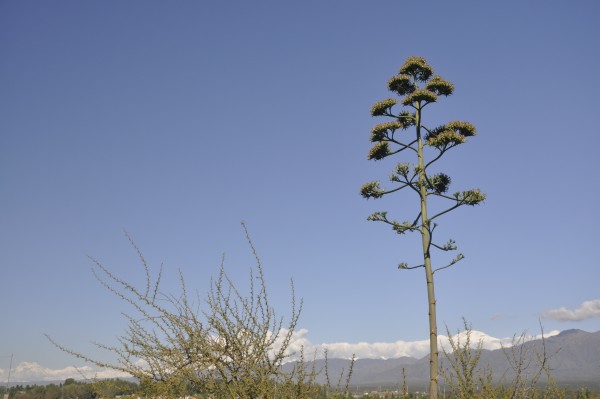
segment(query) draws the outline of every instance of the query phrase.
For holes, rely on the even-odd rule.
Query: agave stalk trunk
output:
[[[434,279],[430,254],[431,239],[430,220],[428,219],[427,206],[426,171],[423,150],[424,145],[421,133],[421,106],[417,104],[416,113],[416,132],[418,144],[417,150],[418,154],[419,177],[421,214],[421,228],[422,244],[427,287],[430,342],[430,372],[429,399],[437,399],[438,385],[438,351],[436,305]]]

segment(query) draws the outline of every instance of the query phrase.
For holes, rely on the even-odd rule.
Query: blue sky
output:
[[[540,318],[546,330],[600,330],[599,260],[596,252],[600,214],[597,206],[600,138],[597,125],[600,59],[598,48],[600,6],[595,2],[443,2],[351,1],[255,2],[63,1],[0,1],[0,301],[3,305],[0,344],[0,369],[6,369],[11,352],[15,362],[37,362],[52,369],[81,363],[50,345],[44,332],[79,351],[95,353],[90,341],[111,343],[124,330],[123,305],[100,286],[90,272],[92,255],[125,279],[142,282],[143,275],[122,229],[130,233],[155,268],[164,263],[166,292],[176,292],[179,268],[193,288],[205,293],[224,253],[228,272],[243,284],[253,260],[239,222],[245,220],[264,264],[273,303],[282,315],[289,310],[289,278],[305,303],[300,325],[312,343],[419,341],[428,338],[425,279],[420,271],[397,271],[398,262],[418,260],[418,237],[399,237],[383,225],[365,220],[373,211],[388,210],[400,219],[411,217],[417,202],[408,192],[377,201],[362,199],[357,190],[365,181],[385,179],[396,161],[367,162],[370,128],[379,121],[368,114],[372,103],[390,96],[385,84],[409,55],[425,56],[438,73],[456,85],[455,94],[427,108],[426,121],[433,126],[453,119],[468,120],[478,127],[478,136],[448,154],[440,165],[453,179],[453,189],[480,188],[489,196],[484,205],[456,211],[441,220],[437,236],[455,239],[467,259],[437,276],[438,320],[455,330],[465,317],[477,329],[497,338],[538,331]]]

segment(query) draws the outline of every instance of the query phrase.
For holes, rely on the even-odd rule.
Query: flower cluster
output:
[[[367,199],[372,198],[380,198],[385,194],[385,190],[381,189],[379,183],[380,185],[379,181],[374,181],[366,183],[361,187],[360,192],[363,197]]]
[[[368,155],[368,159],[371,160],[380,160],[384,158],[390,154],[389,144],[386,142],[377,142],[371,149]]]
[[[486,199],[486,195],[478,189],[469,190],[455,193],[453,195],[457,200],[464,204],[473,206],[478,204],[482,202]]]
[[[465,142],[465,137],[457,133],[450,130],[444,130],[436,134],[428,134],[426,137],[426,144],[430,146],[442,149],[461,144]]]
[[[396,130],[405,128],[405,125],[400,121],[390,121],[392,122],[387,122],[379,124],[373,127],[371,133],[371,142],[379,142],[390,138],[389,132],[390,133],[394,134],[392,133]]]
[[[437,75],[433,75],[433,69],[426,61],[423,57],[417,57],[413,56],[408,58],[400,69],[398,74],[392,77],[388,82],[388,86],[389,90],[403,97],[402,102],[403,105],[416,107],[437,101],[438,96],[447,96],[452,94],[454,90],[454,85]],[[396,104],[393,99],[387,99],[376,103],[372,108],[370,113],[374,116],[386,115],[391,116],[390,111],[391,106]],[[426,84],[420,89],[417,83],[422,82]]]
[[[409,106],[414,103],[418,103],[422,102],[426,103],[432,103],[437,101],[438,96],[434,92],[424,89],[418,89],[405,96],[402,100],[402,105]]]
[[[371,115],[374,116],[380,116],[387,115],[391,113],[391,107],[393,107],[397,102],[396,100],[392,98],[388,98],[388,99],[383,100],[376,103],[372,106],[371,111]]]
[[[434,94],[448,96],[452,94],[454,90],[454,85],[450,82],[447,81],[440,77],[441,76],[436,75],[427,82],[425,88],[430,91],[436,93]]]
[[[393,91],[400,95],[406,95],[412,93],[416,88],[415,84],[411,80],[411,75],[400,74],[402,75],[397,75],[392,77],[388,82],[388,87],[390,91]]]
[[[443,173],[439,173],[429,178],[427,188],[441,194],[447,192],[448,189],[451,182],[451,178],[447,175]]]
[[[459,121],[453,121],[446,124],[446,128],[450,130],[454,131],[460,134],[465,137],[474,136],[476,135],[476,127],[469,122]]]
[[[427,145],[440,149],[444,149],[453,146],[461,144],[465,142],[467,137],[474,136],[476,133],[476,127],[468,122],[460,121],[453,121],[431,130],[425,138]]]
[[[418,80],[422,82],[426,81],[430,78],[433,73],[433,69],[427,62],[423,57],[412,56],[407,58],[404,64],[400,67],[399,73],[414,76]]]

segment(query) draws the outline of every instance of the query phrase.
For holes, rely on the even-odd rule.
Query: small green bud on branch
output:
[[[447,265],[434,270],[433,269],[433,273],[448,268],[452,266],[461,260],[464,259],[464,255],[460,253]]]
[[[388,222],[387,217],[387,211],[381,211],[379,212],[375,212],[367,218],[367,220],[372,221],[377,221]]]
[[[433,246],[441,250],[446,251],[452,251],[457,250],[458,247],[456,245],[454,240],[452,239],[450,239],[447,243],[443,245],[443,246],[432,243]]]
[[[396,168],[395,173],[404,177],[405,177],[407,180],[410,169],[410,164],[405,162],[403,163],[398,163]]]
[[[406,221],[405,221],[401,223],[396,222],[392,222],[392,227],[395,232],[399,234],[404,234],[404,233],[413,231],[418,230],[416,226],[410,222]]]
[[[396,221],[390,221],[387,217],[387,211],[378,211],[380,212],[375,212],[368,217],[367,220],[372,221],[376,221],[383,222],[389,225],[391,225],[393,230],[399,234],[403,234],[407,232],[417,231],[419,227],[413,223],[406,221],[400,223]]]
[[[422,267],[426,267],[423,264],[415,266],[410,267],[406,262],[402,262],[398,264],[398,269],[405,270],[409,270],[418,268]]]

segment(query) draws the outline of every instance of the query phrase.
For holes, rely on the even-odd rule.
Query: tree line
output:
[[[3,397],[8,394],[9,399],[89,399],[112,398],[139,394],[141,390],[140,384],[130,381],[118,379],[101,380],[90,382],[85,382],[77,381],[72,378],[68,378],[64,382],[59,384],[37,385],[22,385],[22,384],[11,386],[10,388],[0,387],[0,395]]]

